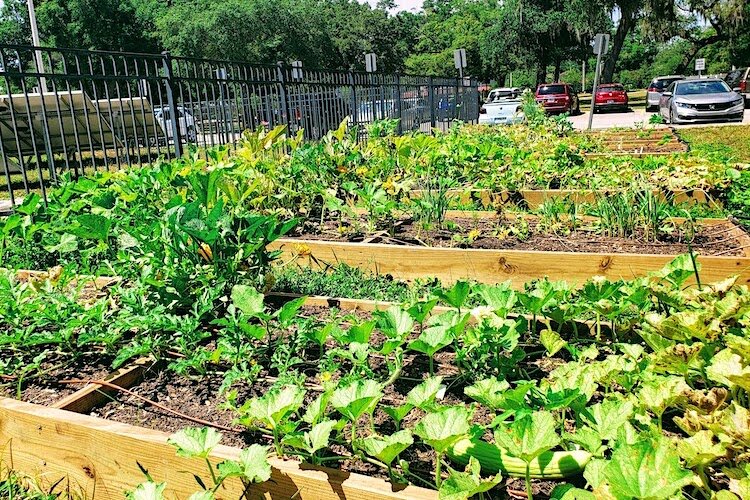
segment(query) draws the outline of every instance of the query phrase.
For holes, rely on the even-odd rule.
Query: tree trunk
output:
[[[546,52],[542,46],[539,56],[537,69],[536,82],[537,86],[546,83],[547,75],[547,67],[548,57]]]
[[[554,77],[553,81],[555,82],[559,82],[560,81],[561,67],[561,59],[560,61],[559,59],[555,61],[554,73]]]
[[[626,9],[621,6],[621,17],[613,40],[609,57],[606,58],[600,80],[600,83],[611,83],[612,81],[618,59],[627,36],[631,30],[635,26],[636,14],[637,10],[631,9]]]

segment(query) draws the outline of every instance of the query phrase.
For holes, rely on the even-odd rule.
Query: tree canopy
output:
[[[619,80],[629,86],[642,86],[657,74],[689,72],[695,57],[707,57],[709,72],[724,72],[732,66],[750,64],[750,3],[745,0],[504,0],[424,0],[422,12],[395,12],[393,0],[379,0],[375,6],[353,0],[46,0],[37,2],[37,16],[43,45],[152,53],[167,50],[177,55],[265,63],[300,60],[307,66],[336,69],[364,69],[364,53],[377,53],[379,70],[442,76],[456,75],[452,52],[460,47],[467,50],[467,74],[489,82],[508,83],[512,72],[515,84],[533,84],[554,79],[580,85],[582,62],[587,62],[587,73],[594,71],[590,43],[597,32],[612,33],[612,46],[604,62],[603,81]],[[0,8],[0,43],[29,44],[30,36],[25,0],[5,0]]]

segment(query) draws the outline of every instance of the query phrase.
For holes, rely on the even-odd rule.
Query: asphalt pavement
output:
[[[592,129],[602,129],[619,127],[628,128],[643,126],[649,126],[650,117],[657,113],[646,112],[643,106],[631,108],[628,112],[602,112],[595,114],[593,118]],[[588,126],[589,112],[583,112],[579,115],[569,117],[575,129],[585,130]],[[682,128],[703,126],[710,125],[736,125],[738,122],[701,122],[701,123],[682,125],[676,125],[675,128]],[[750,124],[750,109],[745,109],[744,118],[742,124]]]

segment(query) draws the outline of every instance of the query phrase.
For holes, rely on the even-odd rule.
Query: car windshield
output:
[[[544,85],[539,88],[538,93],[540,95],[565,94],[565,85]]]
[[[488,102],[492,102],[496,100],[503,99],[511,97],[515,97],[515,93],[511,90],[498,90],[490,92],[488,96]]]
[[[621,85],[608,85],[606,86],[601,86],[598,88],[598,92],[609,92],[620,91],[624,91],[624,87]]]
[[[694,81],[682,82],[676,85],[674,95],[695,95],[715,93],[724,93],[732,91],[724,81],[712,80],[710,81]]]
[[[681,78],[676,78],[672,79],[662,79],[654,80],[651,84],[651,86],[659,90],[663,90],[664,88],[669,86],[672,83],[680,79]]]

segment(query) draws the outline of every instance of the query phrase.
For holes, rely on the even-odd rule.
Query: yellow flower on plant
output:
[[[311,255],[311,250],[308,244],[295,244],[294,249],[296,255],[301,256],[307,256]]]
[[[332,373],[327,371],[325,371],[320,374],[320,378],[321,382],[326,382],[330,381],[332,377]]]
[[[368,169],[365,167],[360,167],[356,169],[356,174],[359,176],[364,176],[368,173]]]

